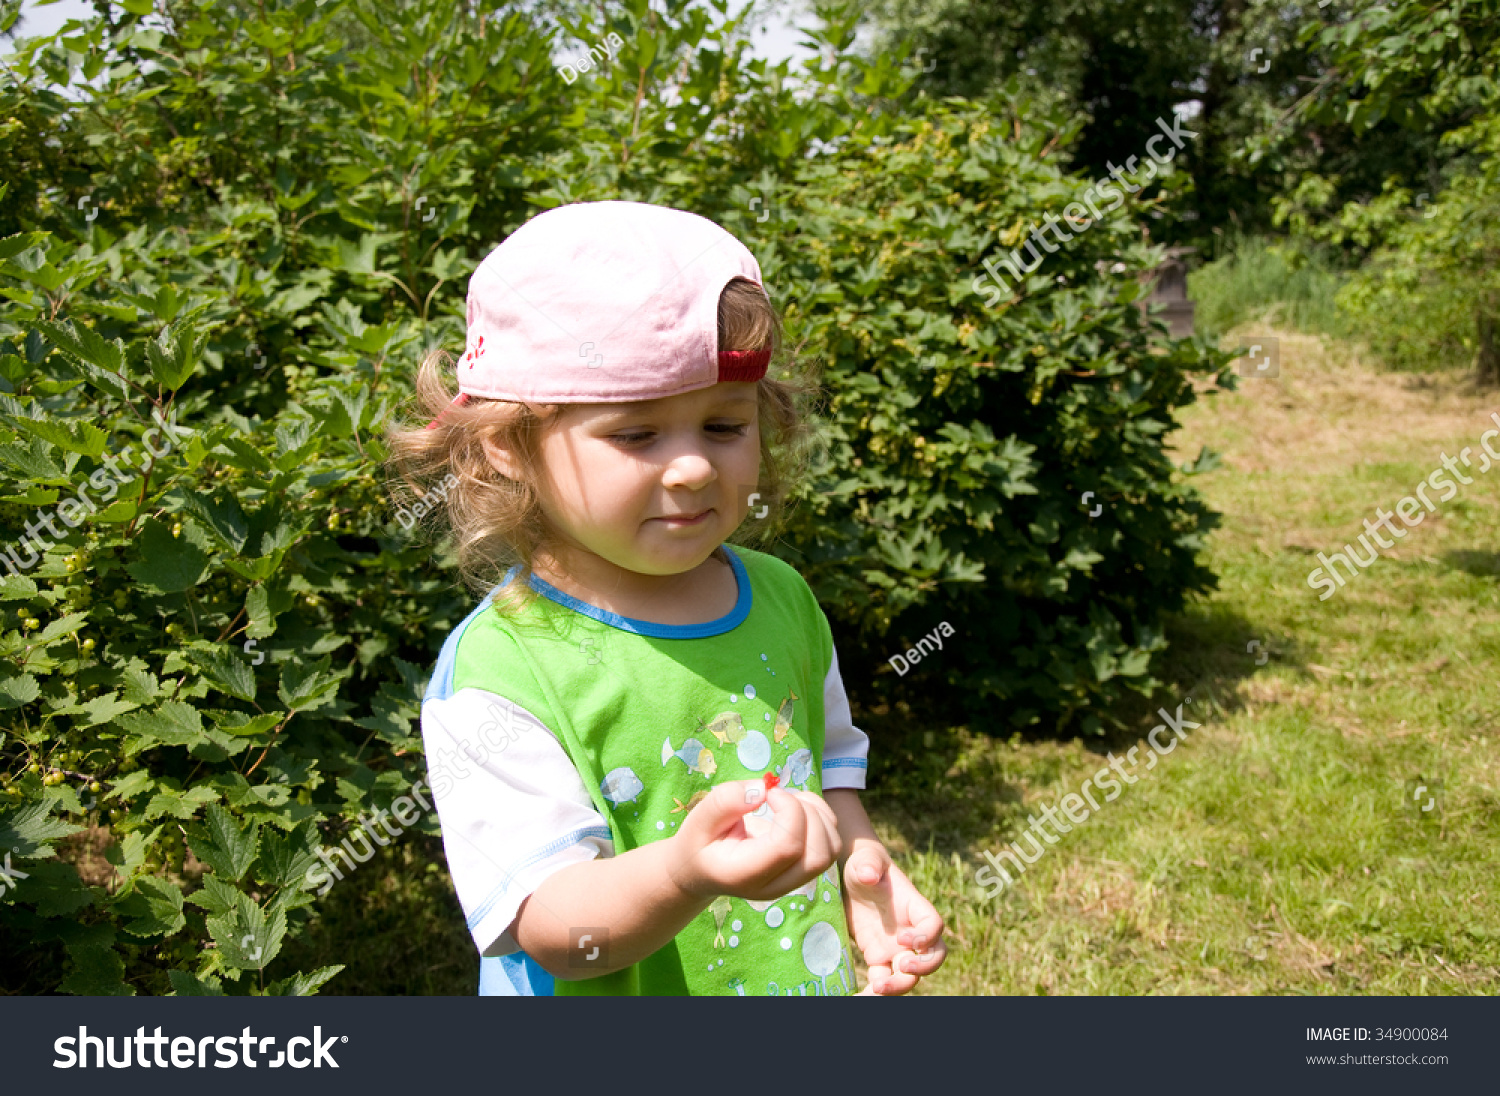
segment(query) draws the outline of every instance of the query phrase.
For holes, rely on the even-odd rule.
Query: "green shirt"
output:
[[[741,591],[735,611],[704,625],[670,626],[632,620],[583,604],[538,579],[532,582],[542,595],[517,614],[487,609],[466,628],[457,645],[452,687],[486,689],[530,711],[555,735],[610,828],[616,855],[673,836],[690,809],[714,784],[778,774],[780,785],[820,794],[824,736],[823,687],[834,655],[829,624],[804,580],[787,564],[762,552],[726,548]],[[855,984],[846,949],[847,926],[836,865],[798,890],[769,903],[720,896],[662,949],[630,967],[600,977],[554,982],[557,995],[848,994]],[[596,946],[608,947],[604,929],[577,926],[572,938],[588,934]]]

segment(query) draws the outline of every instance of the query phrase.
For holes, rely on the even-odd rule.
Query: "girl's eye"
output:
[[[656,435],[654,431],[626,431],[609,435],[610,440],[617,444],[632,446],[642,445],[654,439]],[[748,424],[712,423],[703,427],[706,431],[721,438],[744,436],[748,430]]]

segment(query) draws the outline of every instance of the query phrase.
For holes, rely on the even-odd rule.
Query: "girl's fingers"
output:
[[[851,855],[845,866],[845,877],[852,882],[864,887],[873,888],[878,887],[889,874],[891,865],[887,857],[881,855],[877,849],[866,845]]]
[[[870,964],[869,969],[869,985],[876,996],[892,996],[906,994],[918,984],[919,975],[905,973],[901,954],[892,963],[901,967],[901,971],[893,970],[893,964]]]
[[[900,951],[893,960],[893,966],[905,973],[920,977],[934,973],[946,959],[947,950],[945,942],[940,941],[935,945],[920,953],[909,951]]]
[[[898,944],[918,952],[940,946],[945,925],[941,916],[926,900],[914,894],[908,903],[907,918],[911,923],[910,927],[901,930],[897,938]]]

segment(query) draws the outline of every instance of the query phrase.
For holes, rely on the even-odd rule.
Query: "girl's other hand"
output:
[[[913,990],[921,976],[935,972],[945,960],[944,923],[940,914],[894,863],[878,841],[858,839],[846,863],[843,874],[846,909],[850,931],[868,966],[869,983],[860,995],[901,995]]]
[[[776,899],[823,873],[842,854],[842,841],[833,811],[819,795],[774,788],[767,793],[760,780],[730,782],[716,786],[689,814],[672,840],[679,843],[680,855],[673,874],[685,892],[703,897],[723,895],[759,901]],[[755,818],[748,817],[767,802],[771,812]]]

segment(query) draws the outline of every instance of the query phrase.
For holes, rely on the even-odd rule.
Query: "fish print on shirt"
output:
[[[674,750],[669,735],[662,746],[661,762],[664,767],[675,757],[683,762],[691,772],[701,775],[710,780],[717,769],[717,763],[712,752],[696,738],[688,738],[682,748]]]
[[[772,996],[852,994],[853,968],[841,935],[843,901],[837,866],[771,901],[753,901],[722,895],[715,897],[702,918],[684,930],[706,946],[710,970],[724,966],[723,992],[744,995],[761,992]],[[726,697],[732,706],[698,713],[688,738],[677,740],[669,732],[660,749],[661,766],[670,767],[674,759],[684,764],[670,780],[703,778],[710,786],[668,795],[672,805],[662,819],[642,821],[664,834],[675,830],[716,784],[760,773],[770,786],[809,791],[816,788],[813,752],[795,732],[798,695],[789,688],[773,712],[751,684]],[[754,977],[734,968],[735,955],[752,939],[757,953],[766,948],[784,957],[775,980]],[[611,770],[601,789],[613,806],[636,800],[643,790],[641,781],[628,765]],[[787,961],[804,970],[804,978],[787,983]],[[749,817],[770,818],[770,804],[764,801]]]

